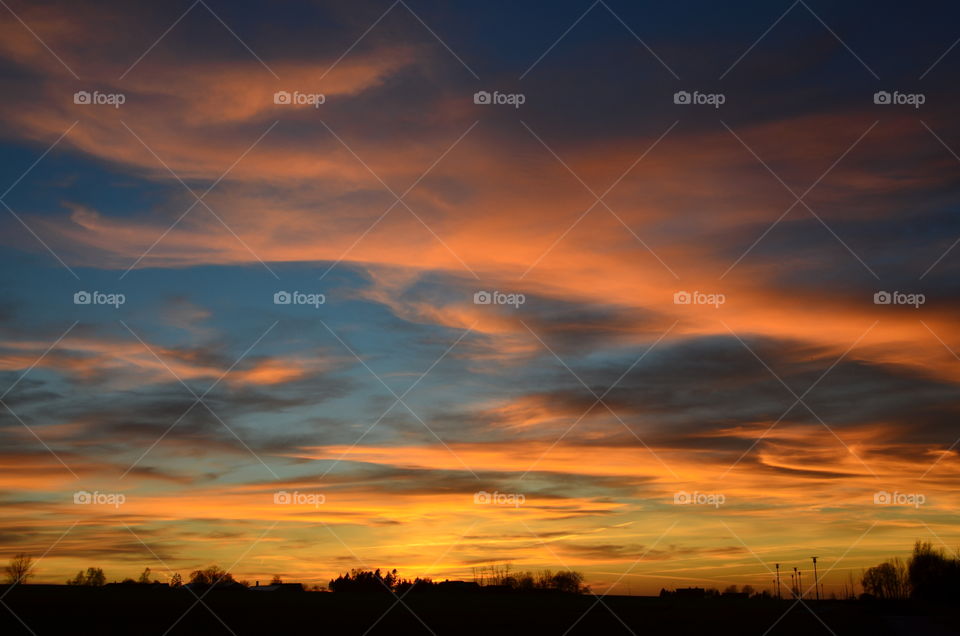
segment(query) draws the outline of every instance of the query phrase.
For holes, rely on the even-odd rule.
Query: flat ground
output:
[[[605,597],[607,609],[591,596],[551,596],[483,593],[462,595],[409,594],[399,606],[391,596],[356,597],[325,593],[280,594],[245,592],[213,591],[202,599],[210,609],[195,604],[196,598],[185,590],[118,589],[18,586],[4,596],[0,605],[0,634],[64,635],[218,635],[318,634],[463,635],[610,635],[621,634],[681,636],[756,635],[859,635],[880,636],[960,634],[960,610],[903,605],[894,607],[852,602],[810,602],[818,617],[802,606],[783,601],[707,599],[699,600],[664,600],[646,597]]]

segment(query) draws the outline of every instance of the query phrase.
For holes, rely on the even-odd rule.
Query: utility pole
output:
[[[804,591],[802,587],[802,574],[800,570],[797,570],[797,581],[799,592],[799,597],[802,601],[804,595]]]
[[[817,573],[817,567],[816,567],[818,556],[813,556],[812,558],[814,570],[814,574],[815,578],[814,585],[816,592],[816,600],[820,602],[820,590]]]
[[[790,575],[791,577],[791,592],[794,598],[796,598],[796,577],[795,573]],[[796,570],[796,568],[793,569]]]
[[[779,569],[780,563],[775,563],[776,571],[776,586],[777,600],[781,600],[780,573]]]

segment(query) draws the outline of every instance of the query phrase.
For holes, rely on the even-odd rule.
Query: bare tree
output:
[[[563,592],[572,594],[585,593],[589,593],[589,588],[583,585],[584,576],[580,573],[572,570],[566,570],[560,571],[553,575],[551,582],[551,588]]]
[[[862,576],[861,584],[865,592],[881,599],[906,599],[910,594],[910,584],[907,565],[898,558],[894,558],[874,567],[867,569]]]
[[[66,580],[67,585],[80,586],[88,586],[97,587],[105,585],[106,579],[104,572],[101,568],[89,567],[86,571],[80,570],[74,578]]]
[[[216,565],[212,565],[206,568],[192,572],[190,582],[192,584],[205,587],[218,585],[222,587],[226,587],[235,583],[233,576],[228,572]]]
[[[33,559],[25,553],[19,553],[10,559],[9,563],[5,568],[6,580],[11,584],[25,583],[32,574],[31,570],[33,566]]]

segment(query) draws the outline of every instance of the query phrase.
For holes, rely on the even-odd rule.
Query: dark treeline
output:
[[[188,583],[196,587],[250,587],[249,581],[236,581],[230,573],[215,564],[204,568],[191,572]],[[34,559],[23,552],[11,558],[4,571],[7,584],[24,584],[33,576]],[[64,582],[69,586],[100,587],[108,585],[106,574],[101,567],[89,567],[85,570],[81,570],[73,577]],[[169,581],[164,583],[153,577],[151,568],[146,567],[137,579],[127,578],[115,584],[126,585],[140,585],[163,586],[175,588],[181,587],[184,583],[180,573],[170,573]],[[282,583],[279,575],[274,575],[271,585]]]
[[[579,572],[570,570],[511,573],[509,565],[474,568],[474,581],[434,581],[428,578],[403,579],[396,569],[387,571],[354,569],[329,581],[328,590],[341,593],[404,593],[410,591],[465,591],[478,590],[531,592],[535,591],[577,594],[589,592],[589,587],[583,584],[584,576]],[[129,578],[109,584],[103,568],[93,567],[78,571],[75,576],[65,581],[68,586],[101,587],[109,585],[134,585],[178,588],[186,584],[200,589],[242,589],[251,587],[251,583],[245,580],[237,581],[231,573],[216,565],[192,571],[186,583],[179,573],[171,573],[168,582],[164,583],[152,577],[152,570],[147,566],[137,579]],[[10,584],[24,584],[33,576],[33,559],[22,552],[13,557],[5,568],[6,582]],[[270,587],[284,585],[280,575],[274,575],[269,583]],[[312,586],[312,590],[319,590],[321,586]]]
[[[960,557],[948,555],[945,550],[934,548],[931,543],[918,540],[911,555],[905,563],[897,557],[865,570],[861,582],[864,592],[863,597],[885,600],[901,600],[910,598],[918,600],[937,602],[956,601],[960,595]]]
[[[411,580],[400,577],[396,569],[382,573],[380,569],[372,571],[355,569],[330,581],[327,588],[331,591],[341,593],[395,593],[439,591],[475,591],[548,592],[574,594],[589,593],[589,588],[583,584],[583,575],[573,570],[529,572],[510,573],[510,567],[505,565],[478,569],[474,571],[474,581],[434,581],[429,578],[418,578]]]

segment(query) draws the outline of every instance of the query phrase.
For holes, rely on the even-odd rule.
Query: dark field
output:
[[[704,635],[727,634],[786,635],[919,635],[960,634],[960,613],[957,609],[880,605],[850,602],[808,602],[820,619],[799,603],[787,612],[793,602],[734,599],[668,600],[646,597],[606,597],[603,601],[614,613],[594,602],[596,597],[512,594],[411,594],[402,599],[423,623],[400,604],[390,595],[354,596],[326,593],[281,594],[215,591],[202,598],[204,604],[189,609],[197,600],[190,592],[173,590],[110,589],[22,586],[9,591],[2,601],[8,608],[0,607],[0,635],[33,634],[40,636],[68,634],[150,635],[207,634],[263,635],[268,634],[425,634],[448,635],[477,634],[501,636],[512,634],[589,635],[624,634]]]

